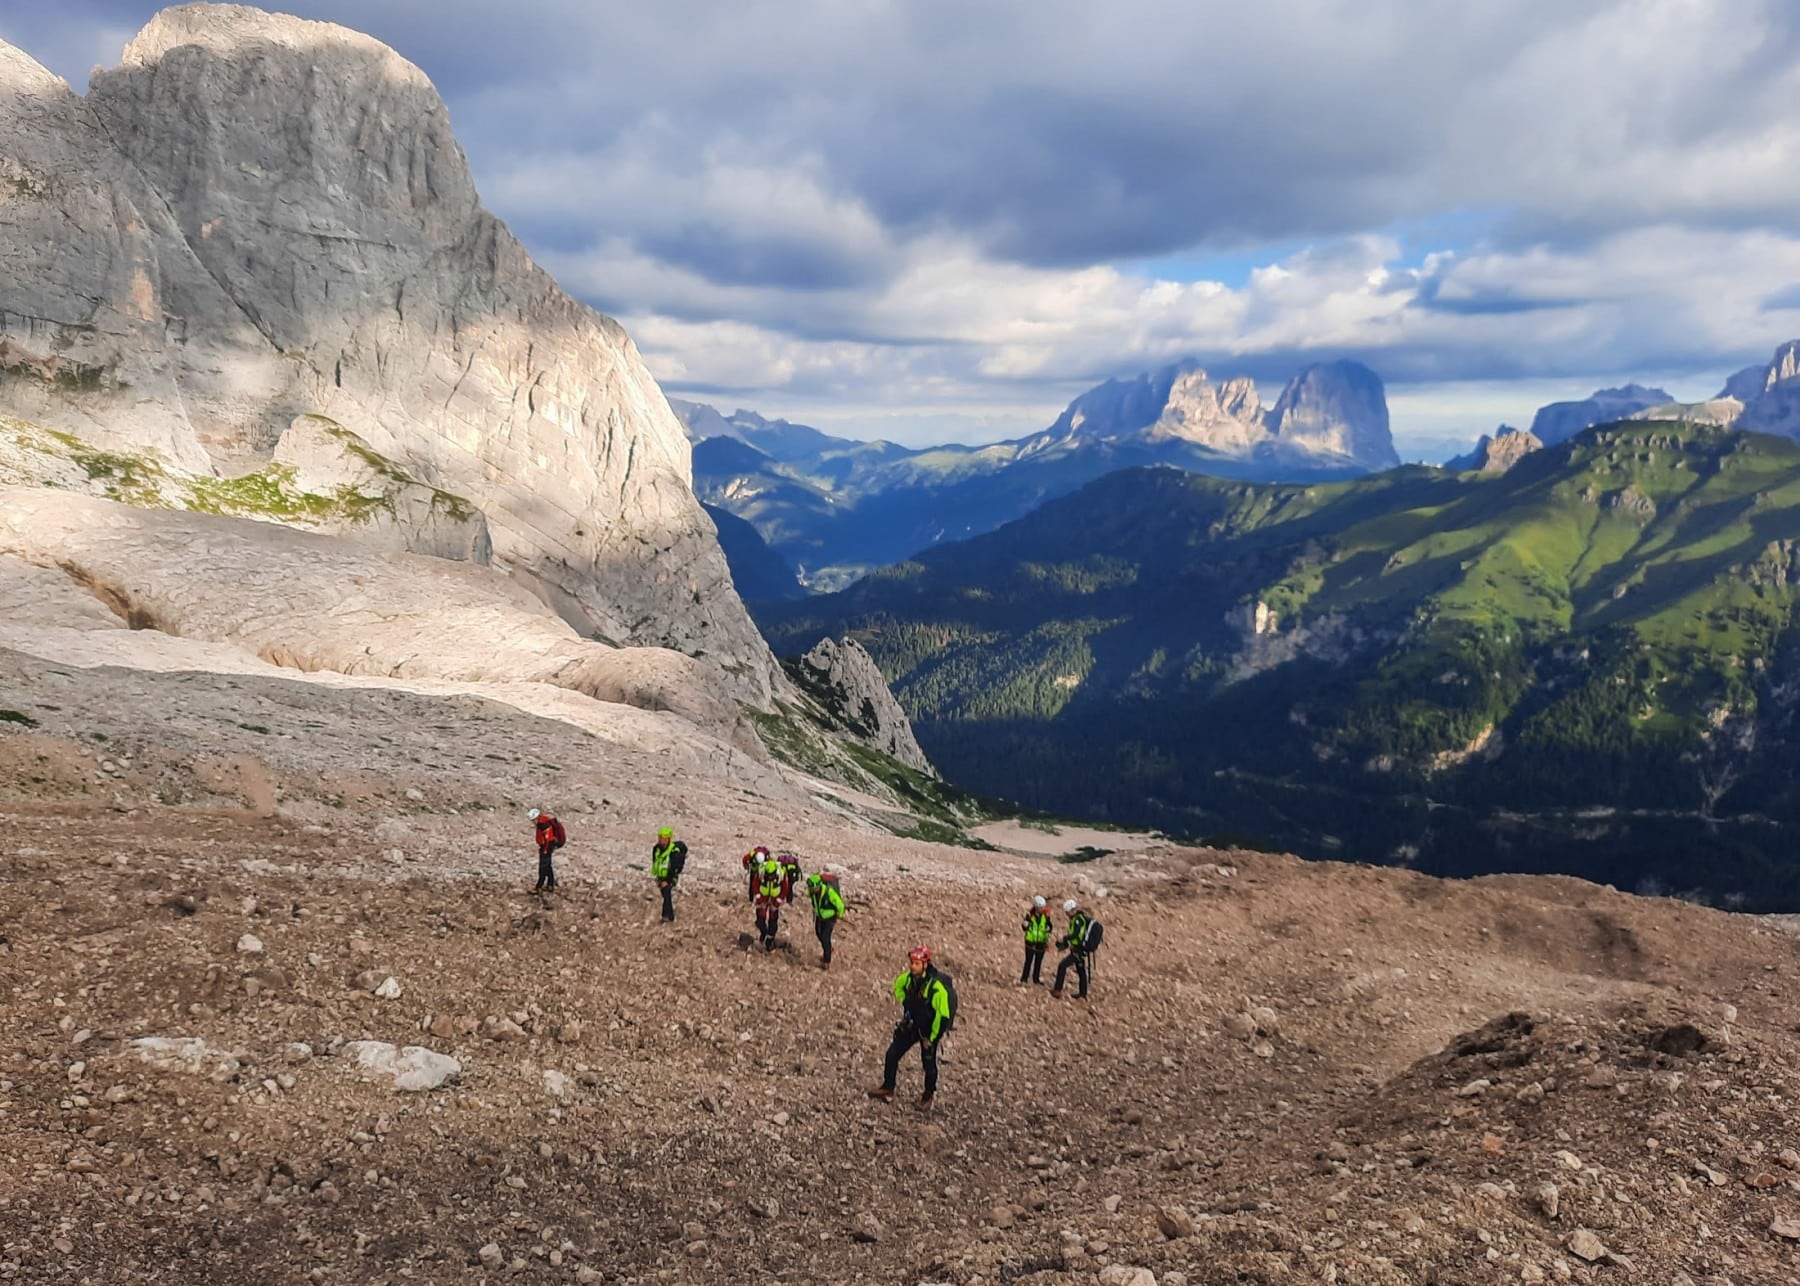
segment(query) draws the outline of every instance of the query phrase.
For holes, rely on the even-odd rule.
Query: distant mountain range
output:
[[[745,519],[810,589],[831,589],[932,545],[981,533],[1117,469],[1157,463],[1237,479],[1311,481],[1349,477],[1397,465],[1382,382],[1373,370],[1354,362],[1321,363],[1299,372],[1269,409],[1247,378],[1214,384],[1198,365],[1188,361],[1131,379],[1108,381],[1075,399],[1051,427],[1025,438],[978,447],[906,448],[890,442],[858,442],[743,410],[726,417],[710,406],[673,400],[671,404],[693,440],[695,489],[705,503]]]
[[[1199,834],[1227,833],[1306,854],[1412,865],[1438,873],[1553,869],[1647,890],[1678,890],[1769,909],[1800,909],[1800,870],[1785,826],[1800,823],[1800,637],[1793,628],[1800,559],[1800,445],[1709,425],[1641,421],[1589,429],[1489,474],[1411,466],[1335,485],[1258,485],[1154,468],[1115,473],[984,536],[927,551],[838,593],[757,611],[778,653],[793,653],[823,636],[850,632],[880,661],[933,760],[959,785],[1043,809]]]

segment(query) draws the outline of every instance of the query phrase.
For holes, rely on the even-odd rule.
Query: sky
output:
[[[1196,357],[1213,376],[1251,375],[1268,401],[1306,364],[1352,357],[1384,377],[1401,455],[1436,460],[1500,423],[1527,424],[1536,406],[1635,379],[1696,400],[1800,330],[1800,8],[1787,0],[1258,0],[657,0],[291,0],[282,10],[366,30],[424,69],[445,98],[483,199],[569,291],[622,321],[670,395],[910,444],[1017,437],[1047,426],[1070,399],[1097,382]],[[0,34],[81,89],[160,6],[137,0],[0,0]]]

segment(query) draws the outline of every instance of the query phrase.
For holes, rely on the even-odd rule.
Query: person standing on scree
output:
[[[687,852],[685,843],[675,838],[671,827],[663,827],[658,832],[651,856],[651,873],[661,891],[662,903],[661,920],[671,923],[675,918],[672,896],[684,868]]]
[[[918,1103],[919,1109],[929,1109],[934,1100],[938,1077],[937,1045],[952,1020],[952,1004],[946,983],[933,966],[929,946],[921,945],[909,952],[907,969],[896,978],[892,992],[902,1006],[902,1021],[896,1027],[884,1060],[884,1078],[881,1086],[867,1091],[870,1097],[889,1102],[895,1097],[899,1065],[906,1052],[916,1044],[920,1047],[924,1076],[924,1089]]]
[[[1045,897],[1034,896],[1022,922],[1025,953],[1019,984],[1041,984],[1041,969],[1051,934],[1052,924]]]
[[[535,807],[529,810],[528,817],[534,824],[535,841],[538,849],[539,865],[536,892],[554,892],[557,887],[552,858],[556,850],[566,844],[566,832],[559,820],[546,810]]]

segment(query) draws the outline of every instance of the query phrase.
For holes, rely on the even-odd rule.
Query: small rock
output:
[[[1097,1280],[1100,1286],[1156,1286],[1156,1278],[1153,1272],[1146,1268],[1121,1264],[1114,1264],[1108,1266],[1099,1273]]]
[[[1003,1230],[1010,1229],[1014,1224],[1014,1216],[1011,1208],[1003,1203],[994,1205],[987,1215],[988,1222],[996,1228]]]
[[[571,1089],[568,1079],[562,1072],[547,1068],[542,1075],[544,1086],[547,1092],[559,1099],[566,1097]]]
[[[252,934],[246,933],[239,938],[236,944],[237,952],[244,954],[262,954],[266,949],[261,939]]]
[[[497,1244],[490,1242],[480,1248],[478,1256],[482,1264],[490,1270],[498,1270],[504,1262],[504,1253]]]
[[[864,1211],[856,1216],[851,1225],[851,1237],[859,1243],[878,1243],[886,1233],[884,1227],[872,1212]]]
[[[440,1041],[453,1039],[456,1033],[456,1025],[454,1019],[446,1014],[440,1014],[433,1017],[428,1026],[428,1033]]]
[[[1569,1238],[1566,1244],[1571,1253],[1587,1262],[1596,1262],[1609,1258],[1609,1252],[1598,1236],[1587,1228],[1578,1228]]]
[[[371,969],[362,971],[355,975],[352,981],[354,986],[358,989],[370,993],[375,993],[380,986],[392,976],[384,971]]]
[[[1279,1034],[1280,1020],[1276,1010],[1266,1006],[1250,1009],[1249,1014],[1256,1027],[1257,1035],[1272,1036]]]
[[[1491,1087],[1492,1082],[1485,1078],[1481,1078],[1470,1082],[1461,1087],[1457,1092],[1457,1096],[1466,1098],[1477,1096],[1486,1092]]]
[[[1112,1194],[1105,1198],[1103,1205],[1108,1214],[1116,1214],[1122,1202],[1122,1196],[1119,1194]]]
[[[1252,1047],[1252,1052],[1259,1058],[1268,1059],[1272,1058],[1275,1051],[1273,1045],[1269,1042],[1264,1040],[1256,1042]]]
[[[1553,1221],[1557,1219],[1560,1202],[1560,1193],[1558,1187],[1552,1183],[1545,1182],[1539,1185],[1533,1193],[1533,1198],[1545,1217]]]
[[[492,1040],[508,1040],[522,1038],[525,1034],[523,1028],[510,1018],[490,1015],[482,1020],[480,1026],[480,1035]]]
[[[396,978],[389,976],[374,989],[372,994],[379,998],[386,999],[399,999],[402,995],[402,987]]]
[[[577,1270],[577,1281],[583,1286],[592,1286],[601,1281],[602,1275],[599,1271],[589,1266],[584,1265]]]
[[[1155,1212],[1155,1219],[1158,1227],[1164,1237],[1172,1240],[1191,1236],[1195,1230],[1194,1218],[1183,1208],[1178,1206],[1160,1206]]]
[[[556,1033],[556,1038],[559,1042],[567,1044],[579,1042],[582,1035],[582,1024],[577,1020],[570,1020],[563,1023]]]
[[[1791,1148],[1785,1148],[1780,1152],[1778,1159],[1783,1166],[1791,1170],[1800,1170],[1800,1153]]]
[[[67,1237],[57,1237],[52,1244],[56,1250],[65,1255],[71,1254],[74,1248],[73,1244]]]
[[[689,1257],[698,1258],[704,1257],[708,1253],[709,1245],[707,1241],[703,1239],[688,1242],[684,1248],[685,1252]]]
[[[1769,1229],[1773,1235],[1788,1240],[1800,1241],[1800,1219],[1782,1217],[1778,1216],[1773,1219]]]
[[[424,793],[416,788],[409,788],[404,791],[404,797],[408,800],[414,802],[422,802],[425,798]]]
[[[461,1073],[461,1064],[455,1059],[418,1046],[408,1046],[398,1049],[390,1043],[373,1041],[354,1041],[343,1046],[343,1053],[355,1058],[363,1073],[388,1080],[396,1092],[417,1092],[437,1089]]]

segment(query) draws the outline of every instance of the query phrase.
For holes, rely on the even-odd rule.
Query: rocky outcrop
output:
[[[364,547],[488,564],[491,548],[484,516],[464,499],[420,483],[350,433],[319,416],[300,416],[279,441],[272,462],[257,471],[230,478],[184,472],[149,455],[99,450],[76,436],[0,415],[0,485],[54,488],[145,507],[181,509],[239,517],[341,536]]]
[[[461,497],[422,484],[372,449],[354,433],[319,415],[298,416],[277,442],[270,471],[303,494],[330,497],[334,503],[320,521],[291,524],[344,536],[372,547],[489,564],[493,547],[484,515]]]
[[[1502,424],[1492,436],[1483,434],[1471,452],[1448,461],[1445,467],[1457,471],[1474,470],[1487,473],[1505,472],[1527,455],[1542,448],[1544,444],[1529,431]]]
[[[1132,442],[1147,446],[1187,445],[1230,458],[1265,457],[1303,468],[1309,463],[1346,465],[1362,472],[1392,467],[1400,462],[1393,446],[1383,384],[1374,371],[1359,363],[1345,361],[1309,366],[1286,385],[1274,408],[1265,409],[1253,382],[1240,376],[1215,385],[1198,363],[1181,363],[1128,380],[1110,380],[1075,399],[1049,429],[1021,444],[1021,458],[1081,443]]]
[[[39,569],[57,569],[132,628],[235,646],[281,668],[346,674],[491,682],[536,682],[570,689],[595,698],[674,714],[761,757],[763,748],[739,717],[731,691],[716,667],[668,649],[614,648],[583,639],[518,583],[479,566],[405,554],[386,554],[278,525],[202,514],[143,509],[53,490],[0,487],[0,555]],[[33,583],[31,575],[10,575],[5,580]]]
[[[1540,408],[1535,414],[1530,431],[1543,445],[1554,445],[1593,425],[1611,423],[1629,418],[1641,411],[1673,402],[1671,395],[1662,389],[1630,384],[1617,388],[1600,389],[1586,399],[1548,404]]]
[[[903,764],[929,776],[937,775],[915,738],[906,715],[894,697],[874,660],[857,640],[847,637],[840,640],[823,639],[799,659],[794,673],[800,687],[846,725],[853,736]]]
[[[1313,454],[1343,456],[1373,471],[1397,466],[1400,461],[1392,441],[1383,383],[1371,368],[1355,362],[1341,361],[1307,367],[1287,385],[1268,419],[1269,433],[1283,445]]]
[[[148,451],[186,470],[238,473],[264,465],[296,415],[325,415],[424,485],[466,498],[486,516],[496,566],[514,575],[583,635],[623,644],[669,645],[718,665],[739,698],[765,704],[784,682],[737,598],[710,524],[691,493],[686,440],[625,332],[563,293],[479,201],[441,100],[423,73],[377,41],[340,28],[228,5],[190,5],[160,13],[127,48],[120,68],[97,74],[86,102],[13,49],[0,58],[0,152],[8,156],[0,329],[0,407],[107,446]]]
[[[1747,395],[1743,411],[1734,427],[1800,439],[1800,339],[1779,346],[1768,364],[1761,369],[1759,378],[1750,388],[1751,381],[1742,380],[1743,372],[1732,378]]]

